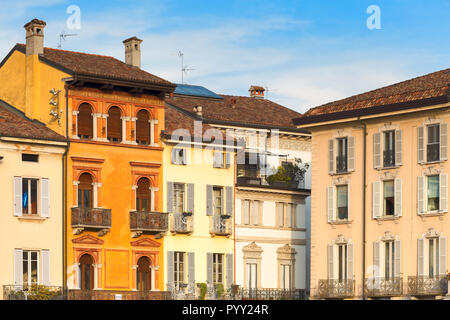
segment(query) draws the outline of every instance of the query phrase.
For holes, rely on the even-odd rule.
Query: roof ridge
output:
[[[44,47],[44,49],[57,51],[71,53],[86,55],[102,57],[109,58],[111,58],[119,61],[121,61],[116,58],[112,56],[106,55],[96,54],[84,52],[70,50],[66,50],[57,48],[48,47]],[[26,47],[26,45],[22,43],[18,43],[16,44],[22,46]]]

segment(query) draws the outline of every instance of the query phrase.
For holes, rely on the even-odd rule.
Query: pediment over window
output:
[[[105,242],[104,241],[95,237],[91,235],[87,234],[88,235],[84,235],[78,238],[73,239],[72,242],[75,244],[80,244],[97,245],[101,245]]]
[[[138,240],[130,242],[130,245],[134,247],[160,247],[161,245],[161,244],[157,242],[147,238],[143,238]]]
[[[426,234],[425,233],[425,238],[439,238],[440,236],[440,232],[439,232],[433,228],[430,228]]]

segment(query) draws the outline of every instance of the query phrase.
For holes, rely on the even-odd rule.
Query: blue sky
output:
[[[25,41],[23,25],[34,17],[47,21],[45,46],[56,47],[59,41],[58,35],[63,31],[79,34],[63,43],[63,49],[109,55],[124,60],[123,39],[135,35],[143,39],[143,69],[174,82],[180,82],[180,62],[177,54],[180,49],[185,53],[185,64],[194,70],[187,74],[186,83],[203,85],[218,93],[246,95],[251,84],[268,86],[270,99],[302,112],[314,106],[424,74],[450,67],[450,23],[448,19],[450,0],[340,0],[230,1],[175,1],[111,0],[107,1],[23,0],[15,2],[0,0],[0,56],[5,56],[15,43]],[[371,5],[378,5],[381,11],[381,30],[369,30],[366,25],[367,9]],[[67,30],[66,21],[69,16],[66,11],[71,4],[81,8],[81,30]]]

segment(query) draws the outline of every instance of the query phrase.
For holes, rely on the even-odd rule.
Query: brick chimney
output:
[[[138,37],[133,37],[123,41],[123,42],[125,46],[125,63],[131,66],[138,67],[136,68],[141,68],[141,51],[140,46],[143,41],[137,38]]]
[[[264,99],[265,97],[265,88],[264,88],[260,86],[254,86],[252,85],[249,90],[250,94],[251,97],[260,99]]]
[[[44,52],[44,29],[46,25],[46,22],[37,19],[33,19],[33,20],[24,25],[26,32],[26,56],[33,55],[42,55]]]

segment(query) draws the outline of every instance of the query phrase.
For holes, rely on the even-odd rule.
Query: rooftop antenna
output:
[[[77,36],[77,34],[66,34],[64,30],[59,36],[60,40],[59,38],[59,43],[57,47],[60,49],[62,48],[62,44],[63,40],[66,41],[66,38],[69,37]]]
[[[188,73],[187,72],[195,70],[196,69],[191,69],[186,65],[184,65],[184,53],[180,50],[178,54],[178,56],[181,60],[181,83],[184,84],[184,75]]]
[[[266,91],[266,99],[269,99],[269,92],[278,91],[277,89],[269,89],[269,88],[268,86],[264,86],[264,87]]]

